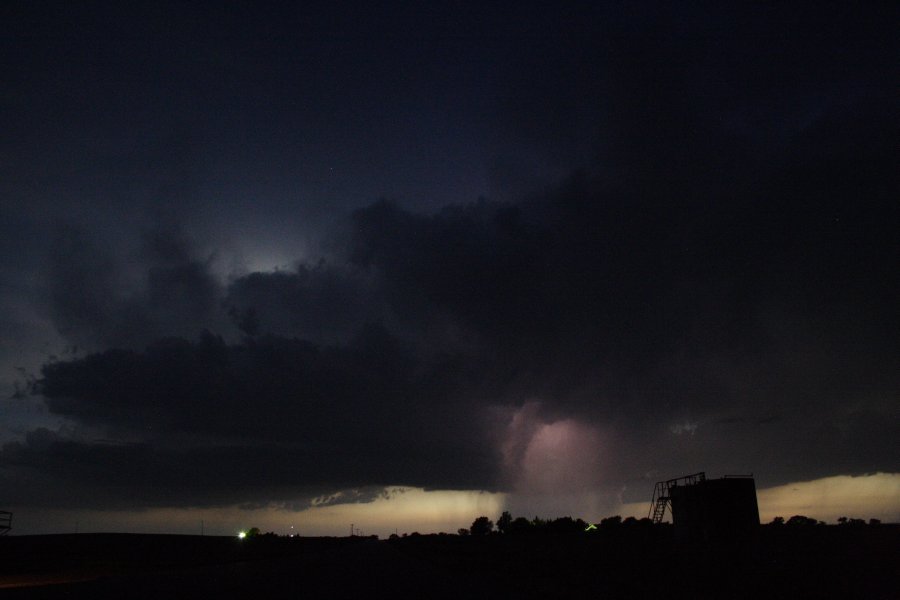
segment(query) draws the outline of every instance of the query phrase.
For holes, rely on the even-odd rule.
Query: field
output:
[[[0,539],[0,595],[5,598],[414,598],[845,598],[897,598],[900,582],[900,526],[884,525],[876,527],[761,527],[755,539],[713,545],[676,539],[669,528],[567,535],[460,537],[453,535],[418,535],[379,541],[373,538],[281,538],[264,536],[253,539],[165,535],[103,534],[12,536]]]

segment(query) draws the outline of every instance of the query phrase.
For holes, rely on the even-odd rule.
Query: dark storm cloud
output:
[[[493,480],[494,450],[483,442],[483,424],[465,417],[471,412],[459,396],[458,366],[450,359],[426,361],[418,358],[401,342],[377,326],[369,326],[344,347],[317,346],[301,340],[266,336],[230,346],[208,333],[196,344],[176,338],[157,342],[143,351],[111,350],[76,360],[47,364],[38,387],[52,412],[119,439],[139,441],[128,445],[103,445],[90,440],[67,439],[45,431],[30,434],[23,443],[9,443],[3,450],[4,465],[26,467],[71,479],[122,488],[183,490],[193,496],[207,486],[212,497],[237,499],[260,488],[313,490],[314,495],[374,484],[404,483],[429,486],[477,487]],[[155,502],[158,493],[148,491],[147,502]],[[226,470],[240,477],[226,477]]]
[[[70,342],[96,348],[114,346],[139,347],[157,337],[171,335],[196,335],[205,328],[220,324],[219,305],[221,297],[220,284],[210,271],[209,262],[195,257],[180,232],[153,228],[145,232],[140,247],[126,250],[124,256],[102,238],[75,227],[63,225],[55,232],[46,269],[47,297],[45,308],[54,325]]]
[[[720,403],[738,382],[716,369],[750,369],[749,377],[775,383],[782,394],[835,393],[836,377],[848,388],[891,390],[897,373],[886,361],[896,349],[893,301],[896,291],[890,257],[897,256],[897,243],[891,231],[898,209],[881,191],[897,182],[884,158],[891,151],[879,130],[887,123],[875,117],[866,124],[856,123],[854,136],[840,135],[844,141],[866,140],[867,155],[831,148],[843,157],[828,156],[813,167],[787,163],[758,181],[766,196],[737,195],[722,206],[720,198],[670,198],[665,207],[645,198],[604,191],[588,179],[577,179],[553,196],[509,207],[477,206],[449,209],[433,217],[415,216],[381,203],[356,214],[361,242],[354,258],[361,264],[374,264],[385,274],[395,308],[402,315],[421,315],[437,309],[447,311],[521,371],[536,374],[528,387],[538,393],[567,392],[596,376],[609,391],[642,386],[687,405]],[[812,364],[798,365],[787,356],[794,351],[817,354]],[[797,177],[809,178],[799,199],[794,185]],[[616,411],[642,410],[639,405],[617,402]],[[827,165],[837,158],[845,169],[832,172]],[[808,136],[828,136],[817,126]],[[866,176],[874,167],[878,177]]]
[[[8,481],[28,475],[18,494],[38,496],[52,478],[104,493],[93,502],[128,505],[198,504],[289,497],[292,491],[330,498],[334,490],[383,485],[508,489],[501,451],[504,442],[521,461],[541,423],[575,419],[572,430],[606,452],[608,485],[698,470],[760,473],[764,484],[842,473],[896,470],[900,340],[898,297],[897,115],[886,82],[885,28],[869,13],[834,20],[765,7],[740,15],[676,15],[654,10],[640,18],[573,15],[530,30],[525,16],[515,26],[533,34],[508,39],[480,29],[465,39],[498,70],[487,107],[486,143],[503,201],[458,202],[435,212],[383,200],[353,211],[340,236],[332,230],[327,261],[307,256],[293,269],[218,278],[209,259],[187,241],[193,214],[138,219],[141,241],[123,244],[95,231],[63,226],[49,251],[44,304],[62,336],[98,352],[45,365],[37,386],[50,412],[78,426],[56,432],[38,430],[4,447],[0,456]],[[440,69],[424,58],[384,79],[367,77],[361,86],[379,101],[374,131],[394,128],[405,92],[430,90]],[[365,103],[339,102],[339,92],[372,62],[347,60],[341,75],[329,75],[324,62],[312,70],[330,83],[310,100],[350,119],[334,138],[356,148],[355,126],[372,113]],[[193,196],[190,172],[181,177],[181,158],[143,177],[135,159],[126,161],[167,208]],[[288,105],[292,95],[277,61],[252,80]],[[450,69],[461,82],[483,81],[468,54]],[[367,141],[359,146],[380,167],[390,153]],[[248,53],[233,68],[242,73],[261,63]],[[316,122],[314,110],[277,123]],[[295,147],[276,136],[274,150]],[[319,129],[297,127],[315,138]]]
[[[229,287],[224,302],[240,326],[242,318],[250,318],[260,332],[276,333],[295,336],[321,343],[345,342],[366,323],[382,321],[386,312],[378,292],[364,272],[351,268],[333,266],[323,262],[313,266],[299,265],[294,270],[265,273],[252,273],[234,280]]]
[[[243,454],[238,464],[267,481],[334,489],[377,483],[488,487],[499,486],[496,424],[487,420],[485,409],[538,399],[549,420],[573,415],[588,422],[612,424],[623,436],[613,473],[624,480],[648,470],[677,470],[684,465],[765,465],[771,481],[894,468],[898,371],[889,358],[897,355],[896,283],[892,276],[897,208],[882,194],[891,177],[881,170],[885,121],[850,111],[820,123],[795,141],[798,151],[759,181],[762,197],[737,196],[724,208],[715,198],[671,199],[669,206],[607,188],[587,175],[576,176],[555,192],[515,204],[480,203],[449,207],[434,215],[419,215],[382,201],[354,213],[349,263],[246,276],[231,282],[220,310],[254,311],[260,325],[246,341],[230,345],[209,333],[196,343],[177,339],[155,343],[143,351],[115,350],[45,366],[39,388],[52,412],[142,443],[124,448],[71,442],[101,482],[130,486],[102,466],[128,451],[162,484],[178,489],[187,483],[155,462],[203,465],[216,451]],[[3,450],[6,461],[47,470],[60,448],[28,440]],[[199,442],[172,455],[166,444],[195,437],[218,443]],[[335,338],[331,345],[279,336],[280,329],[314,340]],[[385,326],[363,323],[386,312]],[[156,254],[178,258],[183,253],[158,250]],[[828,168],[834,160],[843,165],[841,173]],[[848,147],[829,142],[837,135]]]
[[[276,444],[231,444],[176,446],[151,443],[125,443],[106,440],[79,440],[41,428],[28,433],[23,441],[7,443],[2,448],[5,478],[17,483],[7,499],[7,503],[98,509],[131,509],[158,506],[203,506],[238,503],[248,509],[254,501],[264,506],[275,503],[295,510],[344,502],[369,502],[383,493],[383,488],[346,488],[365,478],[356,471],[322,473],[323,451],[311,452],[307,447]],[[363,458],[357,464],[358,470],[374,466]],[[374,472],[383,471],[383,465],[378,464]]]

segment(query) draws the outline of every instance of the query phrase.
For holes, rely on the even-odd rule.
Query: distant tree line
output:
[[[479,537],[491,535],[530,535],[537,534],[566,535],[597,532],[608,533],[646,531],[655,527],[670,527],[668,523],[655,524],[648,518],[638,519],[632,516],[624,518],[618,515],[612,516],[602,519],[597,523],[589,523],[580,518],[576,519],[566,516],[553,519],[514,517],[505,510],[495,522],[486,516],[478,516],[469,528],[461,528],[456,532],[460,536],[468,536]],[[795,515],[786,520],[780,516],[776,516],[766,527],[801,527],[826,526],[825,522],[802,515]],[[837,519],[838,526],[852,528],[881,526],[881,521],[875,518],[869,519],[868,523],[863,519],[843,517]],[[252,527],[243,534],[247,538],[271,538],[279,536],[272,532],[261,533],[260,528]],[[413,532],[409,537],[420,537],[419,532]],[[391,534],[389,539],[396,539],[400,537],[396,534]],[[377,539],[377,535],[368,537]],[[439,535],[452,535],[444,533]],[[404,532],[403,537],[408,537]]]
[[[655,526],[651,519],[630,517],[624,519],[618,515],[605,518],[598,523],[591,524],[579,518],[575,519],[568,516],[552,519],[513,517],[508,511],[504,511],[495,523],[488,516],[481,516],[475,519],[469,529],[461,528],[457,531],[459,536],[519,535],[540,533],[559,534],[571,534],[581,532],[610,532],[643,529]],[[772,526],[805,527],[819,525],[826,525],[826,523],[803,515],[795,515],[786,520],[778,515],[768,524]],[[841,517],[837,520],[840,526],[853,527],[862,527],[867,526],[865,519]],[[868,521],[868,526],[881,525],[881,520],[872,518]]]
[[[531,519],[524,517],[513,517],[508,511],[504,511],[497,520],[496,524],[486,516],[479,516],[468,529],[462,528],[457,531],[460,536],[484,536],[493,534],[506,535],[523,535],[543,533],[548,534],[571,534],[595,531],[612,531],[622,529],[645,528],[654,525],[649,518],[637,519],[633,517],[628,517],[624,519],[618,515],[602,519],[599,523],[594,524],[567,516],[551,519],[544,519],[537,516]]]
[[[802,515],[795,515],[786,520],[780,516],[776,516],[768,525],[777,527],[780,526],[805,527],[819,525],[823,526],[827,524],[822,521]],[[838,525],[848,527],[865,527],[867,524],[865,520],[860,518],[850,518],[843,516],[837,519]],[[876,526],[881,525],[881,520],[873,518],[868,520],[868,526]]]

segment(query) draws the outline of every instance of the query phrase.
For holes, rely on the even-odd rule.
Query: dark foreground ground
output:
[[[776,598],[900,598],[900,527],[886,525],[853,530],[847,527],[761,528],[755,539],[740,543],[692,544],[674,539],[670,528],[560,536],[494,536],[483,538],[448,536],[415,536],[383,541],[365,538],[259,538],[240,541],[234,538],[162,535],[98,534],[0,537],[0,597],[9,598],[321,598]]]

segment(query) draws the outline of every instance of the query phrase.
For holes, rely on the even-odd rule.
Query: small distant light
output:
[[[597,526],[594,524],[589,524],[585,529],[586,533],[588,531],[597,530]]]
[[[240,533],[239,531],[238,537],[239,539],[243,539],[247,536],[246,532],[242,531]]]

